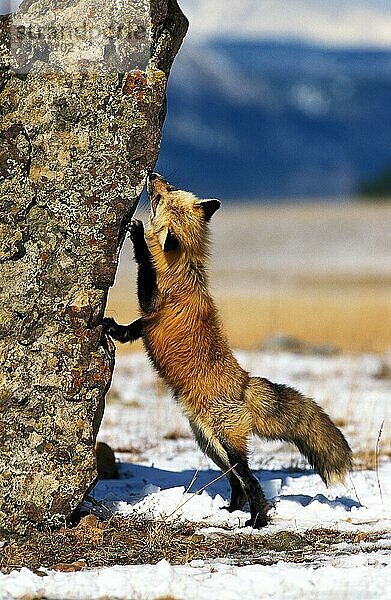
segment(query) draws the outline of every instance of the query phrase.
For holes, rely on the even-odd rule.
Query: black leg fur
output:
[[[190,420],[191,427],[199,445],[203,452],[209,456],[213,461],[226,475],[231,487],[231,496],[230,505],[222,508],[231,512],[242,509],[247,500],[247,496],[244,491],[240,480],[234,472],[230,470],[230,466],[226,459],[223,458],[224,451],[217,439],[213,440],[207,437],[200,427],[195,423]]]
[[[242,510],[243,506],[244,506],[248,499],[237,476],[231,471],[226,476],[230,483],[231,487],[231,498],[230,503],[228,507],[222,507],[229,512],[233,512],[237,510]],[[222,469],[226,471],[226,468]]]
[[[230,470],[230,465],[226,464],[220,458],[214,451],[210,452],[206,452],[209,456],[216,464],[226,475],[231,487],[231,496],[230,503],[228,507],[221,507],[229,512],[233,512],[237,510],[242,510],[243,506],[244,506],[248,499],[246,494],[243,488],[240,480],[234,472]]]
[[[259,528],[268,525],[267,514],[269,507],[264,496],[262,489],[258,481],[254,476],[248,466],[247,461],[240,456],[237,452],[224,441],[220,441],[227,455],[231,467],[234,467],[234,472],[242,484],[244,493],[247,495],[249,501],[251,516],[250,520],[246,522],[246,525],[250,525],[255,528]]]
[[[109,317],[105,317],[102,322],[103,327],[103,331],[108,335],[114,339],[123,343],[135,341],[141,337],[143,332],[143,324],[141,318],[137,319],[128,325],[121,325],[117,324],[115,320]]]
[[[130,236],[133,243],[134,255],[136,261],[139,267],[138,272],[138,298],[140,306],[143,311],[148,313],[153,310],[157,292],[157,277],[156,272],[149,249],[145,240],[144,233],[144,228],[142,222],[138,220],[133,220],[130,226]]]

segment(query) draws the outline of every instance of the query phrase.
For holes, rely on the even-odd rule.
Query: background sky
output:
[[[363,45],[391,47],[391,0],[178,0],[181,6],[191,23],[189,37],[193,39],[211,36],[257,38],[286,36],[335,45]]]

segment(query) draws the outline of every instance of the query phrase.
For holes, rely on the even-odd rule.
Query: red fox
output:
[[[147,187],[151,206],[150,224],[145,234],[142,222],[134,219],[129,227],[138,269],[138,293],[140,317],[127,326],[119,325],[110,317],[103,320],[104,332],[120,342],[133,341],[141,337],[147,352],[156,370],[170,387],[188,419],[200,447],[226,474],[231,486],[230,511],[241,510],[248,499],[252,518],[245,524],[258,528],[267,525],[268,506],[261,487],[248,466],[248,441],[251,431],[264,438],[291,441],[319,473],[326,484],[342,480],[352,466],[351,451],[343,435],[321,408],[313,401],[291,388],[271,382],[264,378],[252,377],[238,364],[223,332],[214,302],[208,291],[206,267],[208,252],[208,222],[220,205],[219,200],[200,200],[191,193],[176,189],[156,172],[149,175]]]

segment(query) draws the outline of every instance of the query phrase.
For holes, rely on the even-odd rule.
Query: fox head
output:
[[[220,201],[215,199],[200,200],[190,192],[179,190],[170,184],[160,175],[156,173],[151,173],[148,178],[147,189],[151,207],[149,228],[147,234],[147,240],[152,236],[157,239],[162,251],[173,257],[177,255],[184,255],[189,259],[201,260],[205,258],[207,250],[208,234],[208,223],[214,213],[220,206]]]

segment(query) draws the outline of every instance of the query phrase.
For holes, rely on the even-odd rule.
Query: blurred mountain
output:
[[[158,169],[183,186],[203,196],[220,196],[226,199],[275,199],[296,197],[305,198],[352,196],[360,187],[362,182],[370,180],[391,163],[391,50],[328,48],[292,41],[217,40],[208,42],[185,44],[178,56],[171,74],[168,93],[168,111]]]

